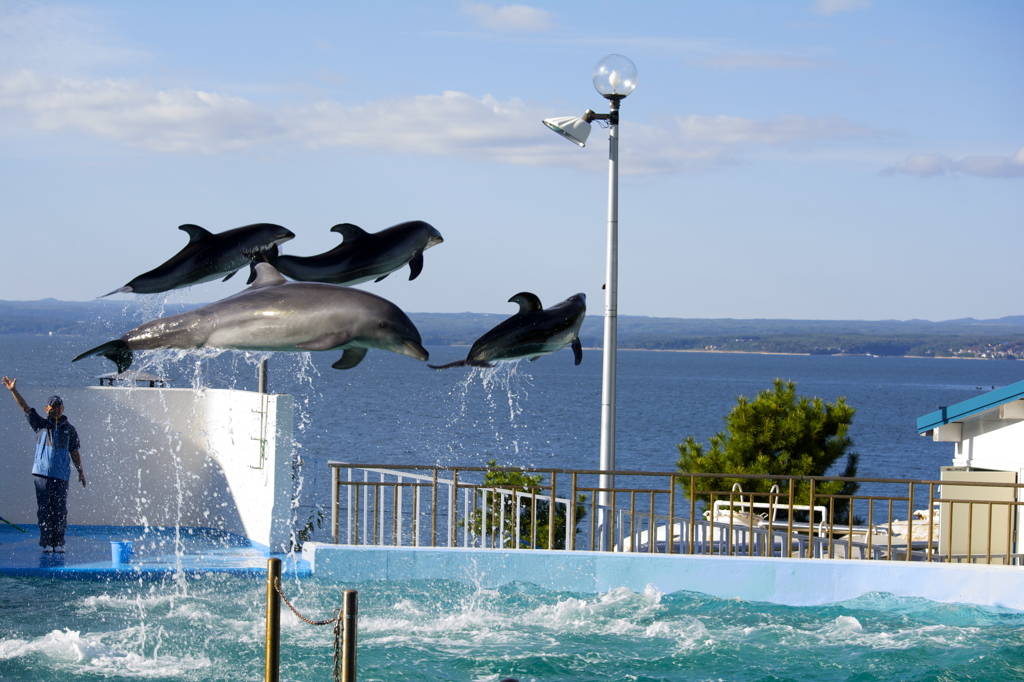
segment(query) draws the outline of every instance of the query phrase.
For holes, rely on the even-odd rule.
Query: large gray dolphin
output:
[[[330,229],[343,235],[342,244],[322,254],[306,257],[283,255],[265,260],[273,263],[281,273],[295,280],[351,285],[372,280],[378,281],[409,263],[411,280],[415,279],[423,269],[423,251],[444,241],[441,235],[432,225],[422,221],[409,221],[392,226],[375,233],[368,233],[358,226],[348,223],[336,225]]]
[[[341,349],[345,352],[332,366],[337,369],[350,369],[358,364],[372,347],[427,361],[428,353],[421,344],[420,334],[406,314],[391,302],[365,291],[328,284],[287,282],[269,263],[258,263],[256,267],[256,279],[250,287],[235,295],[181,314],[161,318],[139,325],[122,336],[78,355],[72,362],[94,355],[103,355],[115,363],[119,372],[127,370],[132,363],[133,351],[168,348],[181,349],[209,348],[266,351],[309,351]]]
[[[277,254],[277,245],[295,237],[291,231],[279,225],[267,223],[257,223],[214,234],[199,226],[190,224],[181,225],[178,229],[185,231],[190,237],[188,244],[179,252],[160,266],[135,278],[123,287],[104,295],[109,296],[116,293],[159,293],[221,278],[227,280],[240,269],[256,260],[272,260]]]
[[[585,295],[581,292],[545,310],[538,297],[530,292],[521,292],[510,298],[508,302],[517,302],[520,307],[519,312],[499,324],[487,332],[474,343],[466,359],[440,366],[428,365],[436,370],[465,366],[492,367],[491,361],[529,358],[534,361],[541,356],[561,349],[571,344],[576,366],[582,361],[582,348],[578,334],[585,315]]]

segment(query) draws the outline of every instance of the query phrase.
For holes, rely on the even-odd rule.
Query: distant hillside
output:
[[[197,306],[179,304],[163,306],[158,310],[148,310],[147,301],[115,301],[103,299],[84,302],[67,302],[54,299],[45,299],[37,301],[0,301],[0,334],[11,333],[75,335],[86,336],[109,332],[112,324],[123,326],[125,322],[137,324],[154,317],[179,313]]]
[[[922,320],[844,321],[829,320],[725,319],[688,319],[623,316],[618,317],[618,342],[621,349],[680,350],[714,350],[718,351],[946,357],[1024,358],[1024,315],[990,320],[961,319],[939,322]],[[89,336],[119,334],[131,326],[156,316],[175,314],[195,306],[171,305],[154,309],[151,301],[110,301],[66,302],[48,299],[40,301],[0,301],[0,333],[55,334]],[[475,339],[509,315],[480,313],[409,313],[427,345],[471,345]],[[580,338],[585,347],[600,347],[603,337],[603,317],[593,313],[585,320]]]
[[[880,321],[688,319],[620,316],[618,320],[618,342],[621,349],[675,350],[701,350],[825,354],[847,354],[903,356],[1024,358],[1024,316],[1007,317],[996,320],[978,320],[968,319],[939,322],[921,320],[901,321],[890,320]],[[469,345],[482,333],[508,315],[466,313],[452,314],[418,313],[410,315],[429,345]],[[580,336],[584,347],[601,347],[603,340],[603,316],[591,314],[584,322]]]

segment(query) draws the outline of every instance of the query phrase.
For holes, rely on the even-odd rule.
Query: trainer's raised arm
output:
[[[5,388],[9,389],[13,397],[19,406],[24,412],[28,413],[31,409],[27,403],[19,393],[16,387],[17,379],[12,379],[5,375],[2,380],[2,381]]]

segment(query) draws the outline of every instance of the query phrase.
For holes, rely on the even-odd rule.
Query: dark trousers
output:
[[[39,544],[43,547],[62,547],[65,543],[65,532],[67,520],[67,503],[68,481],[40,476],[34,476],[37,505],[37,516],[40,535]]]

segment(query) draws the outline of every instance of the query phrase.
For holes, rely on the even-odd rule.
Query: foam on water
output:
[[[301,614],[316,619],[330,619],[347,587],[359,590],[359,680],[496,680],[510,676],[525,680],[642,679],[646,680],[773,679],[857,680],[1010,679],[1024,672],[1024,613],[946,604],[874,594],[839,604],[799,608],[715,598],[693,593],[662,594],[650,588],[639,594],[623,588],[596,595],[553,592],[517,582],[494,589],[449,581],[380,582],[346,585],[311,578],[287,581],[283,588]],[[258,678],[263,667],[263,581],[225,576],[195,578],[184,592],[172,581],[152,583],[0,578],[0,613],[17,615],[0,624],[0,678],[19,680],[91,675],[110,680],[152,679],[249,680]],[[309,626],[285,609],[282,614],[282,679],[329,679],[333,647],[332,628]]]

